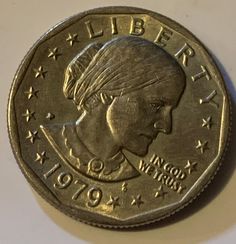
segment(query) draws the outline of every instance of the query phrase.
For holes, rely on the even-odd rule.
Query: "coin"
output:
[[[220,165],[227,146],[230,128],[230,104],[223,78],[212,58],[201,42],[183,27],[166,17],[148,10],[126,7],[108,7],[92,10],[76,15],[59,24],[46,33],[32,48],[22,62],[15,76],[10,94],[8,108],[8,129],[12,148],[18,163],[27,180],[40,195],[59,210],[76,219],[96,226],[120,228],[140,226],[158,221],[175,213],[196,198],[212,179]]]

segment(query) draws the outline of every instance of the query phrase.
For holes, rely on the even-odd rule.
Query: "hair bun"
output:
[[[65,72],[65,76],[63,90],[65,97],[69,99],[73,99],[74,97],[74,89],[78,80],[82,75],[85,71],[94,57],[101,48],[102,48],[103,44],[99,43],[92,43],[76,56],[75,57],[70,63],[67,68]]]

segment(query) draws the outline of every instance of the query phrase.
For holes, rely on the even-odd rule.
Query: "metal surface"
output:
[[[68,215],[87,223],[105,227],[130,227],[142,225],[157,221],[172,214],[193,200],[211,180],[218,168],[227,145],[230,123],[229,101],[222,77],[213,61],[203,46],[190,32],[166,17],[146,10],[126,7],[109,7],[93,10],[71,17],[46,33],[34,46],[26,56],[17,73],[11,89],[8,111],[8,127],[13,151],[20,166],[28,181],[47,201]]]

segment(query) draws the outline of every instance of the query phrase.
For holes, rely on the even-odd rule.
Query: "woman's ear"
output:
[[[103,104],[107,105],[111,104],[113,100],[113,96],[108,95],[105,93],[100,93],[100,98]]]

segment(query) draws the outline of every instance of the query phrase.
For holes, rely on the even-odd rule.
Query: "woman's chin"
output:
[[[127,150],[134,154],[138,156],[143,157],[147,155],[149,147],[149,145],[140,145],[134,148],[130,149]]]

